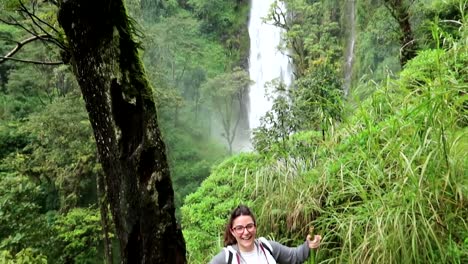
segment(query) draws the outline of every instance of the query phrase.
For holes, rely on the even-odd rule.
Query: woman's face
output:
[[[254,242],[256,234],[256,227],[254,221],[252,217],[248,215],[241,215],[234,219],[231,230],[232,235],[235,237],[240,251],[245,252],[251,252],[254,248]]]

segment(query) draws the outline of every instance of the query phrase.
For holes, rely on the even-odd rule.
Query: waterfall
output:
[[[268,14],[270,7],[276,0],[252,0],[251,5],[250,18],[248,27],[250,39],[250,46],[249,69],[250,79],[256,82],[250,86],[249,95],[249,127],[251,131],[260,125],[260,119],[267,111],[271,110],[273,101],[267,99],[265,95],[265,84],[275,79],[279,79],[289,87],[292,77],[292,69],[287,55],[278,50],[281,40],[281,36],[283,29],[263,22],[263,20]],[[284,12],[286,10],[280,1],[279,5]]]
[[[344,72],[344,95],[347,96],[349,92],[351,86],[352,76],[352,72],[354,57],[354,50],[356,34],[355,25],[355,0],[347,0],[346,5],[346,9],[347,23],[345,24],[349,25],[349,34],[345,57]]]

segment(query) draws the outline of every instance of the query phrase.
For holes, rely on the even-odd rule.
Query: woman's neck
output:
[[[255,249],[255,243],[251,243],[253,244],[249,247],[241,247],[238,243],[238,248],[240,252],[245,253],[249,253],[254,251]]]

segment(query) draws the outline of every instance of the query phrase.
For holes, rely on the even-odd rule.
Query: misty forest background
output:
[[[288,50],[294,64],[294,85],[289,90],[274,80],[267,88],[277,94],[273,108],[262,120],[262,125],[254,133],[253,150],[239,153],[236,144],[246,132],[249,39],[248,32],[249,0],[126,0],[127,11],[137,26],[142,58],[155,95],[159,123],[167,149],[177,208],[176,215],[183,230],[189,263],[206,263],[222,246],[222,232],[230,210],[242,202],[251,206],[257,215],[259,234],[293,246],[303,241],[311,226],[324,237],[316,260],[322,263],[468,263],[468,220],[467,134],[468,114],[467,91],[468,69],[467,0],[358,0],[350,10],[350,2],[335,0],[282,0],[287,6],[286,21],[280,19],[283,10],[274,7],[265,21],[285,28],[283,51]],[[96,146],[80,90],[69,66],[61,62],[60,50],[44,37],[24,42],[16,57],[36,63],[0,58],[0,238],[0,263],[119,263],[118,249],[109,213],[98,184],[102,169],[97,160]],[[57,25],[55,1],[1,0],[0,5],[0,57],[5,55],[30,37],[35,20],[14,11],[23,8],[34,11],[34,16],[52,26]],[[352,69],[346,68],[347,49],[351,35],[355,38]],[[346,86],[345,72],[352,73]],[[354,11],[354,24],[348,19]],[[114,246],[105,250],[108,241]]]

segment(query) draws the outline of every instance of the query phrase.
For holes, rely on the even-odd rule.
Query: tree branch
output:
[[[287,25],[286,15],[276,1],[270,8],[267,18],[263,18],[263,23],[279,27],[286,30],[288,32],[290,28],[288,24]]]
[[[38,36],[33,36],[20,42],[18,42],[16,47],[3,57],[10,57],[20,50],[22,47],[28,43],[32,42],[36,40],[41,39],[41,37],[44,37],[45,35],[40,36],[40,35]]]
[[[19,20],[17,20],[10,15],[9,18],[12,22],[5,20],[1,18],[0,17],[0,22],[11,26],[18,27],[24,30],[32,35],[38,35],[33,29],[29,29],[27,28],[22,24],[17,21]]]
[[[66,49],[65,45],[59,40],[50,34],[42,25],[44,25],[54,31],[56,34],[61,35],[61,33],[54,27],[48,23],[37,16],[36,17],[35,10],[35,5],[33,4],[32,12],[28,10],[28,9],[21,0],[19,0],[20,5],[21,7],[18,11],[22,13],[27,15],[34,25],[44,34],[48,35],[48,38],[55,44],[60,48],[64,50]],[[40,35],[37,33],[32,33],[32,35]],[[15,23],[19,26],[23,26],[19,23]],[[34,31],[34,26],[33,29]]]
[[[23,59],[14,58],[10,57],[0,57],[0,64],[7,60],[11,60],[19,62],[34,64],[45,65],[61,65],[65,63],[61,61],[50,62],[44,61],[38,61]]]
[[[21,7],[20,11],[25,13],[29,16],[32,21],[43,33],[51,35],[37,22],[39,22],[45,25],[49,28],[53,30],[55,32],[60,35],[61,33],[54,27],[45,21],[40,18],[36,16],[35,12],[35,8],[33,6],[33,12],[30,12],[27,8],[22,2],[21,0],[19,1],[21,6]]]
[[[13,49],[11,55],[10,53],[3,57],[0,57],[0,63],[1,63],[12,56],[15,53],[25,44],[34,40],[38,39],[48,41],[52,43],[58,47],[63,50],[67,50],[66,45],[59,39],[54,36],[48,31],[52,30],[54,34],[61,35],[63,34],[57,30],[57,29],[47,22],[40,18],[36,14],[36,6],[37,2],[33,1],[32,11],[29,10],[23,2],[22,0],[19,0],[20,7],[16,11],[22,18],[31,21],[32,24],[28,23],[22,23],[16,18],[11,15],[9,15],[7,19],[0,18],[0,22],[11,26],[20,28],[25,31],[34,36],[24,41],[20,42],[14,41],[19,44]],[[49,1],[45,0],[45,2],[50,2],[55,5],[56,1]]]
[[[61,49],[67,51],[65,44],[48,32],[52,30],[54,34],[61,35],[61,33],[51,25],[36,15],[36,6],[37,2],[33,2],[31,10],[24,4],[22,0],[19,0],[20,7],[17,11],[22,18],[30,20],[32,24],[19,22],[18,19],[10,15],[7,20],[0,18],[0,22],[4,23],[8,25],[21,28],[33,36],[19,42],[15,42],[18,44],[9,53],[2,57],[0,55],[0,64],[8,60],[10,60],[27,63],[45,65],[58,65],[65,63],[61,61],[51,62],[26,59],[12,58],[23,46],[36,40],[40,40],[44,43],[49,41]]]
[[[0,64],[6,61],[7,60],[11,60],[28,63],[37,64],[50,65],[54,65],[65,64],[62,62],[42,62],[30,60],[18,59],[11,57],[15,54],[25,45],[34,41],[38,40],[51,41],[50,37],[52,36],[44,34],[43,35],[39,35],[33,36],[22,41],[17,44],[9,53],[2,57],[0,57]]]

